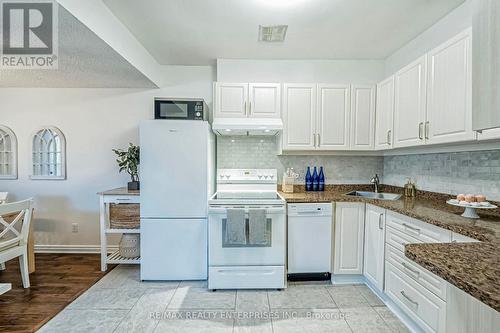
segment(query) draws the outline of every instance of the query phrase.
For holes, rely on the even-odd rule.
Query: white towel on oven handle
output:
[[[226,232],[225,236],[226,238],[226,243],[232,245],[244,245],[247,243],[246,236],[246,228],[245,209],[227,209]]]
[[[265,245],[269,243],[267,230],[267,226],[266,209],[249,209],[249,245]]]

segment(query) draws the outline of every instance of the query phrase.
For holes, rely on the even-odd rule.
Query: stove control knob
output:
[[[268,179],[268,176],[266,175],[263,177],[266,179]]]
[[[230,175],[227,175],[225,176],[227,180],[228,179],[230,178]]]
[[[220,177],[222,180],[224,177],[224,175],[221,174]]]
[[[262,175],[258,175],[258,178],[261,179],[262,179],[263,176]]]
[[[269,176],[271,180],[272,179],[274,178],[274,175],[271,175]]]

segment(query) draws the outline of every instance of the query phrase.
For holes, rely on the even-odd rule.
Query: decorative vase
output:
[[[140,234],[134,234],[124,233],[120,241],[119,246],[119,250],[120,256],[127,258],[135,258],[140,257]]]
[[[128,190],[140,190],[140,182],[138,181],[131,181],[133,182],[128,182]]]

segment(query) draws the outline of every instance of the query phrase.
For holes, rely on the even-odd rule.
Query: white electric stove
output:
[[[217,191],[209,201],[209,260],[208,288],[213,290],[218,289],[281,289],[286,287],[285,261],[286,257],[286,227],[285,200],[277,193],[277,169],[218,169],[217,174]],[[245,214],[245,230],[244,240],[238,244],[234,244],[228,241],[227,229],[228,218],[227,213],[231,208]],[[254,244],[251,240],[250,215],[254,209],[265,215],[265,235],[259,244]]]

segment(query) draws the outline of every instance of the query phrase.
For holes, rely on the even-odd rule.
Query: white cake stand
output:
[[[499,208],[495,205],[491,204],[488,205],[490,206],[473,206],[469,204],[464,204],[456,203],[449,199],[446,203],[451,205],[465,208],[465,209],[464,213],[460,216],[467,218],[475,219],[479,219],[480,218],[476,212],[476,209],[492,209]]]

